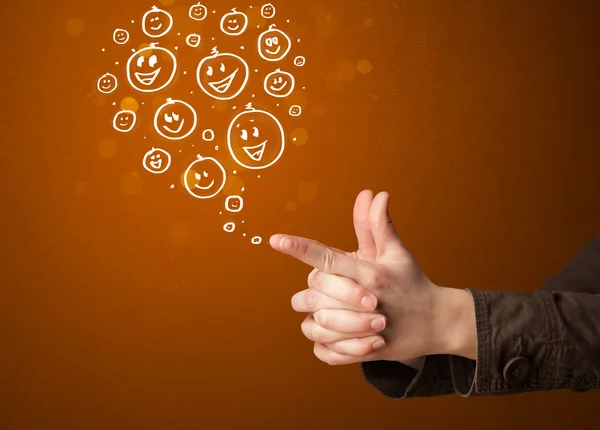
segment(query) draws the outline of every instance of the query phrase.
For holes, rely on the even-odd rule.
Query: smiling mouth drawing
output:
[[[227,26],[227,29],[231,31],[237,31],[239,29],[240,25],[235,26],[234,28],[232,28],[229,26]]]
[[[113,86],[110,84],[107,86],[102,86],[100,87],[104,90],[107,90],[111,88]]]
[[[196,186],[194,187],[202,190],[207,190],[213,187],[215,181],[213,179],[208,187],[203,187],[198,184],[194,185]]]
[[[217,92],[221,94],[222,94],[228,91],[239,69],[238,67],[231,75],[230,75],[224,79],[218,82],[209,82],[209,86]]]
[[[151,168],[152,166],[155,170],[159,170],[161,168],[162,164],[162,160],[157,160],[159,161],[150,162]]]
[[[268,140],[265,140],[264,142],[256,146],[250,147],[243,147],[244,150],[251,159],[258,162],[262,159],[265,151]]]
[[[161,29],[163,25],[162,23],[157,26],[159,27],[150,27],[150,29],[156,31]]]
[[[163,125],[163,129],[164,129],[173,134],[179,134],[181,131],[185,121],[186,120],[182,119],[180,124],[177,130],[173,130],[167,126],[165,125]]]
[[[122,128],[126,128],[125,127],[129,126],[129,123],[124,123],[126,124],[120,123],[119,122],[119,126]]]
[[[280,52],[281,48],[281,46],[278,46],[276,51],[274,51],[274,52],[267,49],[265,49],[265,53],[266,52],[271,55],[276,55]]]
[[[272,86],[269,88],[275,92],[279,92],[281,91],[287,86],[288,82],[287,81],[283,83],[283,84],[280,88],[276,88],[273,86]]]
[[[137,72],[134,74],[136,78],[141,84],[149,86],[153,84],[161,70],[161,66],[158,69],[153,72],[149,73],[143,73]]]

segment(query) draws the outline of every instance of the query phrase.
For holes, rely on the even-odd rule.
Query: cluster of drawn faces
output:
[[[269,168],[280,159],[285,149],[285,134],[280,121],[272,114],[264,110],[258,110],[250,104],[231,121],[227,131],[228,150],[232,158],[241,167],[254,170]],[[243,58],[232,53],[220,52],[215,46],[210,53],[199,61],[196,71],[196,80],[200,89],[213,100],[231,100],[239,96],[246,86],[250,76],[249,66]],[[143,93],[153,93],[167,88],[174,80],[178,66],[176,57],[170,50],[153,43],[137,50],[129,58],[126,65],[126,80],[132,88]],[[198,124],[198,115],[188,101],[167,98],[154,114],[154,129],[163,138],[174,141],[186,139],[195,131]],[[226,173],[222,164],[214,158],[198,155],[184,174],[185,187],[192,196],[199,199],[209,199],[218,195],[225,187]],[[292,47],[291,38],[273,24],[259,35],[256,47],[261,58],[274,64],[287,57]],[[173,17],[165,11],[153,6],[142,18],[142,30],[149,38],[158,39],[170,32],[173,26]],[[275,67],[264,79],[264,90],[270,97],[281,98],[289,96],[295,89],[295,77],[290,73]],[[144,156],[143,165],[146,170],[154,174],[163,174],[171,167],[171,155],[163,148],[153,148]],[[220,18],[221,31],[226,35],[234,37],[242,35],[248,27],[248,16],[234,9]],[[113,128],[121,133],[129,133],[136,127],[137,119],[136,112],[122,109],[113,116]],[[98,80],[97,88],[101,93],[110,94],[118,88],[117,78],[112,74],[107,73]],[[189,18],[198,21],[206,19],[209,14],[207,7],[198,2],[189,9]],[[242,211],[243,199],[239,196],[231,196],[226,203],[228,212]],[[121,45],[129,42],[129,32],[118,28],[113,35],[114,42]],[[271,19],[276,15],[275,6],[268,4],[261,7],[261,13],[264,18]],[[200,45],[202,38],[197,34],[188,34],[185,42],[194,49]],[[211,142],[215,137],[213,130],[207,129],[202,132],[203,140]],[[301,116],[301,106],[292,106],[289,111],[290,116]],[[295,57],[294,65],[300,67],[305,63],[304,57]],[[236,227],[228,224],[224,229],[231,232]]]

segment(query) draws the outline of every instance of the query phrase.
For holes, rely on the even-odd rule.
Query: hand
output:
[[[338,276],[321,278],[321,288],[331,290],[331,280],[342,278],[349,280],[342,286],[338,281],[337,297],[349,297],[353,294],[364,294],[365,288],[373,292],[378,298],[381,312],[387,316],[387,327],[382,333],[387,341],[386,347],[361,356],[356,338],[357,334],[370,341],[376,339],[377,332],[369,331],[367,325],[376,315],[342,309],[319,308],[315,322],[323,329],[338,333],[348,331],[355,337],[325,344],[321,342],[315,343],[315,355],[330,364],[346,364],[359,361],[390,360],[405,362],[419,359],[425,355],[447,353],[458,345],[455,341],[458,337],[453,331],[457,320],[465,321],[464,315],[471,316],[466,291],[438,287],[425,276],[395,233],[387,211],[389,195],[383,192],[373,199],[368,212],[368,222],[361,214],[359,200],[368,202],[370,192],[363,192],[359,197],[355,211],[355,226],[360,248],[355,256],[338,251],[311,240],[290,236],[274,235],[270,242],[275,249],[292,256],[316,268],[325,275]]]

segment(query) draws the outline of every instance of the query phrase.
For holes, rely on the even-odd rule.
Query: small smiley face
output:
[[[113,75],[108,73],[99,78],[97,85],[97,88],[101,93],[108,94],[112,93],[118,87],[118,83],[117,78]]]
[[[132,111],[128,110],[123,110],[116,113],[113,120],[113,125],[114,129],[120,132],[125,133],[130,132],[134,127],[136,123],[136,113]]]
[[[114,42],[121,45],[125,44],[128,42],[130,37],[128,31],[127,31],[123,29],[117,29],[114,31],[113,38]]]
[[[261,14],[263,18],[270,19],[274,17],[276,13],[275,7],[271,4],[266,4],[262,6],[261,10]]]
[[[306,61],[304,56],[297,56],[294,61],[295,66],[300,67],[304,66]]]
[[[298,117],[302,114],[302,110],[301,106],[297,105],[293,105],[292,107],[291,105],[289,112],[290,116],[294,117]]]
[[[258,39],[258,47],[259,55],[265,60],[273,62],[279,61],[286,57],[291,48],[291,39],[285,33],[280,30],[275,28],[275,24],[271,24],[269,29],[262,33],[261,34]]]
[[[258,245],[262,243],[262,238],[260,236],[256,236],[251,239],[251,243],[254,245]]]
[[[229,222],[225,224],[223,228],[225,232],[231,233],[235,231],[236,227],[235,223],[231,222]]]
[[[214,54],[203,59],[199,64],[197,70],[197,81],[201,89],[208,95],[213,98],[220,100],[229,100],[238,96],[245,88],[249,78],[249,68],[244,59],[236,55],[228,53],[220,53],[213,49]]]
[[[175,55],[168,49],[151,44],[149,47],[145,47],[133,53],[128,60],[126,69],[128,81],[133,88],[141,92],[156,92],[168,86],[173,80],[175,76],[177,67],[177,61]]]
[[[226,209],[227,211],[235,213],[240,212],[243,208],[243,199],[241,196],[233,195],[226,198]]]
[[[171,164],[171,156],[167,151],[160,149],[154,148],[146,153],[143,160],[143,167],[151,173],[156,174],[161,174],[167,171]]]
[[[154,38],[158,38],[167,34],[171,29],[173,25],[173,19],[171,15],[165,11],[154,6],[147,12],[146,12],[142,19],[142,31],[148,36]]]
[[[199,3],[195,4],[190,7],[189,14],[190,18],[194,19],[195,20],[200,21],[204,20],[207,16],[208,15],[208,11],[206,7],[199,2]]]
[[[201,40],[201,36],[197,34],[190,34],[186,37],[186,41],[187,45],[193,48],[197,48],[200,44]]]
[[[290,73],[282,71],[278,68],[277,70],[267,75],[264,82],[264,88],[267,93],[273,97],[282,98],[286,97],[290,95],[294,89],[295,85],[295,81],[294,77]]]
[[[242,34],[246,29],[248,25],[248,18],[245,14],[241,12],[237,12],[235,8],[231,12],[224,15],[221,21],[221,30],[226,34],[232,36],[238,36]]]
[[[184,174],[184,184],[186,189],[194,198],[201,199],[209,199],[214,197],[219,194],[225,185],[226,179],[226,173],[224,168],[216,159],[207,157],[205,158],[198,155],[198,159],[191,164]]]

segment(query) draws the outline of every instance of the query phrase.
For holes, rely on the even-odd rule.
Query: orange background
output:
[[[108,71],[122,72],[113,62],[126,63],[127,50],[144,42],[139,27],[140,17],[154,2],[113,0],[96,1],[2,1],[0,35],[0,129],[2,177],[0,311],[0,429],[309,429],[484,428],[581,428],[596,415],[599,393],[553,392],[504,397],[463,399],[456,397],[402,401],[387,400],[363,381],[358,366],[330,367],[317,360],[298,326],[304,317],[291,311],[290,296],[304,288],[308,267],[277,254],[266,245],[250,245],[249,237],[283,232],[307,236],[347,250],[355,247],[350,213],[356,193],[365,188],[392,193],[391,210],[398,232],[428,275],[438,284],[496,290],[534,290],[600,229],[599,65],[599,3],[581,0],[565,3],[536,0],[503,1],[276,1],[276,22],[300,40],[289,55],[305,55],[307,66],[293,69],[299,86],[292,99],[304,106],[304,116],[293,120],[262,95],[256,95],[283,118],[290,142],[280,163],[258,175],[240,170],[235,176],[223,146],[219,152],[231,175],[230,194],[245,186],[243,215],[222,215],[224,195],[207,202],[189,198],[177,178],[198,151],[211,152],[198,133],[181,145],[160,141],[150,128],[156,97],[136,94],[123,82],[113,95],[100,97],[95,90],[96,79]],[[199,92],[189,98],[199,107],[203,124],[213,126],[221,143],[235,103],[218,104],[214,112],[209,100]],[[141,168],[143,153],[158,144],[181,148],[169,174],[154,177]],[[117,136],[110,123],[121,99],[130,96],[138,100],[141,125],[131,136]],[[210,49],[208,38],[217,27],[198,23],[205,42],[195,53],[172,34],[167,43],[178,44],[190,70]],[[191,1],[169,0],[168,5],[183,33],[191,30],[185,16]],[[133,41],[123,50],[110,42],[115,27],[130,28]],[[247,11],[248,1],[205,1],[219,16],[234,6]],[[243,43],[250,47],[264,23],[254,15]],[[176,95],[197,89],[189,75],[178,82]],[[231,219],[239,223],[235,234],[224,233],[222,225]],[[260,64],[259,77],[272,67]]]

